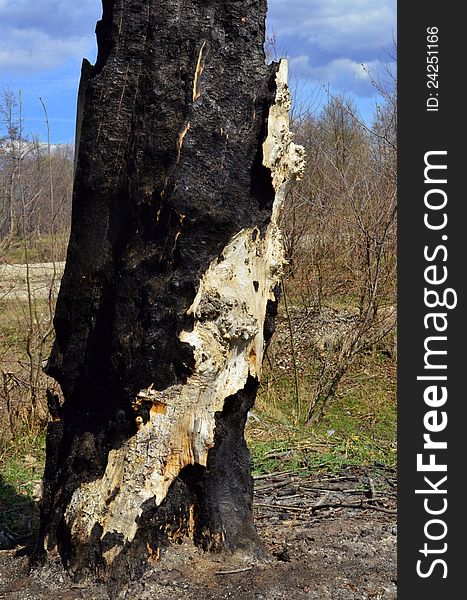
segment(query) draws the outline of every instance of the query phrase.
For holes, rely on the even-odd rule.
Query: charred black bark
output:
[[[277,65],[266,66],[263,47],[265,32],[266,0],[103,0],[103,18],[97,26],[98,56],[95,67],[84,66],[79,97],[77,151],[71,236],[55,319],[56,340],[46,371],[60,383],[65,398],[60,423],[53,423],[49,432],[39,548],[57,549],[68,566],[77,572],[94,568],[113,545],[124,547],[126,556],[138,554],[140,548],[160,548],[171,531],[171,519],[182,532],[189,511],[194,509],[194,540],[205,548],[232,549],[257,543],[252,516],[252,483],[243,431],[248,411],[254,403],[257,382],[251,377],[243,390],[226,400],[224,410],[216,416],[215,442],[205,466],[187,466],[173,483],[162,505],[147,500],[138,523],[138,531],[132,543],[101,531],[98,524],[86,544],[76,544],[65,516],[76,488],[103,477],[111,451],[119,448],[138,431],[132,404],[143,387],[161,391],[186,383],[195,370],[193,347],[179,340],[180,333],[193,327],[193,316],[186,313],[196,297],[204,273],[238,232],[252,227],[264,233],[270,222],[274,198],[271,171],[262,164],[262,146],[267,134],[267,115],[275,96]],[[271,330],[273,309],[266,325]],[[140,424],[149,419],[142,411]]]
[[[199,518],[195,532],[195,541],[206,550],[220,550],[226,548],[230,550],[243,549],[258,554],[265,553],[257,536],[253,521],[253,479],[251,475],[250,456],[244,437],[244,430],[249,410],[253,407],[259,382],[250,378],[242,391],[226,399],[223,411],[216,416],[215,444],[209,454],[199,505]]]

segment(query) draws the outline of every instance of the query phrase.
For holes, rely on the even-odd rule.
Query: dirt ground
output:
[[[112,598],[131,600],[218,600],[228,598],[239,600],[392,600],[397,598],[396,549],[396,485],[394,473],[382,467],[370,471],[352,468],[336,476],[322,473],[304,477],[297,473],[285,473],[259,477],[255,482],[255,515],[258,531],[270,555],[270,563],[257,564],[249,558],[235,555],[226,557],[204,555],[194,548],[189,540],[162,553],[160,561],[151,564],[144,576],[115,594],[102,586],[74,584],[57,564],[28,573],[28,556],[15,556],[16,551],[0,551],[0,598],[7,600],[105,600]]]

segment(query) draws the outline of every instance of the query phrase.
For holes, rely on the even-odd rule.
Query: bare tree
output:
[[[48,420],[46,389],[53,384],[42,372],[43,362],[50,350],[53,334],[52,321],[55,308],[55,297],[61,273],[57,261],[63,259],[69,229],[72,162],[70,147],[52,147],[49,139],[47,143],[25,137],[23,127],[21,94],[6,92],[1,103],[3,120],[3,136],[0,148],[0,203],[2,219],[0,231],[0,266],[2,277],[0,284],[0,304],[12,326],[8,343],[2,344],[0,352],[0,411],[8,415],[10,430],[3,433],[11,436],[27,427],[34,432],[44,427]]]
[[[395,328],[396,210],[396,116],[395,81],[388,70],[385,81],[374,82],[380,91],[382,100],[376,109],[374,122],[370,127],[364,124],[349,99],[331,96],[318,117],[308,115],[298,123],[298,139],[305,146],[308,158],[306,170],[301,182],[294,189],[284,212],[283,225],[288,262],[288,284],[295,296],[313,313],[320,315],[330,303],[339,305],[346,314],[346,326],[337,331],[333,341],[319,340],[316,345],[316,357],[321,366],[314,393],[309,403],[306,420],[309,425],[322,418],[327,405],[336,393],[339,383],[354,359],[361,351],[372,347]]]

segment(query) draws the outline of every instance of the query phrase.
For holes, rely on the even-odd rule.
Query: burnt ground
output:
[[[394,472],[381,466],[370,471],[353,467],[337,475],[286,473],[257,477],[255,483],[255,512],[257,528],[270,556],[270,562],[259,563],[238,555],[225,557],[206,555],[199,552],[187,541],[164,552],[158,562],[154,562],[143,577],[114,596],[103,587],[73,583],[58,565],[51,565],[28,574],[28,558],[15,551],[0,551],[0,598],[7,600],[106,600],[112,596],[129,600],[219,600],[224,598],[266,600],[391,600],[396,598],[396,486]]]

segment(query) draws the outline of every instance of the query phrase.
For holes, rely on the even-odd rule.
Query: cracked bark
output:
[[[257,390],[264,350],[272,331],[283,252],[277,220],[288,189],[303,167],[303,151],[292,142],[288,127],[289,98],[286,61],[266,66],[264,52],[266,0],[181,1],[103,0],[103,19],[97,24],[98,56],[94,67],[84,60],[78,101],[77,144],[71,237],[55,318],[56,340],[46,371],[61,384],[64,398],[61,421],[49,425],[38,553],[59,554],[70,571],[78,575],[96,571],[116,579],[138,574],[170,541],[186,534],[204,549],[257,552],[261,548],[252,518],[252,481],[243,430]]]

